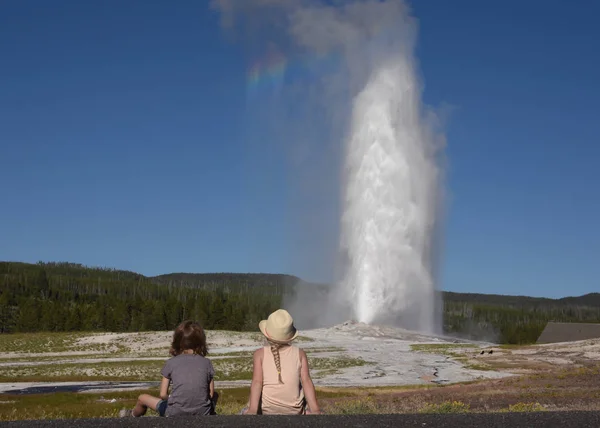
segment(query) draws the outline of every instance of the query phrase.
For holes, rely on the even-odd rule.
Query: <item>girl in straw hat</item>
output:
[[[316,398],[315,388],[310,375],[308,360],[304,351],[290,343],[299,335],[293,324],[293,319],[287,311],[280,309],[269,315],[268,319],[260,322],[259,327],[269,345],[255,351],[253,362],[253,375],[248,406],[243,410],[241,414],[321,414]]]

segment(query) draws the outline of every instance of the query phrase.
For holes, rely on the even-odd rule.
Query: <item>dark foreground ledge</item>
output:
[[[271,427],[275,428],[286,427],[317,427],[340,428],[358,427],[369,428],[401,428],[405,427],[434,428],[509,428],[530,428],[565,427],[572,428],[600,428],[600,412],[536,412],[534,413],[485,413],[409,415],[332,415],[306,416],[217,416],[198,418],[163,418],[153,417],[110,419],[37,420],[8,422],[1,424],[9,428],[77,428],[139,427],[178,427],[182,428],[202,426],[211,427]]]

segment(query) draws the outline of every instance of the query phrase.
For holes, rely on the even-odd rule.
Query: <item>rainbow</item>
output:
[[[254,61],[247,71],[247,88],[249,95],[267,91],[279,92],[285,81],[286,75],[293,75],[292,78],[310,78],[322,74],[326,74],[337,68],[344,62],[343,53],[338,48],[326,52],[316,53],[308,53],[287,59],[276,46],[270,44],[267,48],[267,54],[262,58]],[[375,46],[389,44],[390,30],[385,28],[380,28],[372,33],[364,43]]]
[[[249,69],[247,75],[247,86],[249,94],[264,90],[273,90],[277,91],[283,84],[288,63],[286,59],[283,55],[276,53],[271,53],[265,58],[254,62],[252,66]]]
[[[270,51],[268,55],[261,59],[253,62],[251,67],[247,70],[247,90],[249,95],[253,95],[265,92],[272,92],[279,93],[285,81],[287,76],[292,79],[298,78],[303,79],[327,72],[328,68],[335,67],[338,62],[339,56],[335,54],[300,56],[293,58],[287,58],[277,51]]]

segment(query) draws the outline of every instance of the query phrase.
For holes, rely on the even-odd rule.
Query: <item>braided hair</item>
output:
[[[283,384],[281,373],[281,366],[279,349],[284,346],[286,346],[287,345],[283,345],[270,341],[268,341],[270,345],[271,352],[273,353],[274,359],[275,364],[277,369],[279,382],[281,384]]]

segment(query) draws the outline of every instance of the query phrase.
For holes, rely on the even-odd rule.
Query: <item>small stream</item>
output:
[[[106,390],[111,391],[117,390],[138,389],[156,388],[160,386],[160,382],[96,382],[92,383],[72,383],[54,384],[48,385],[40,384],[32,386],[25,386],[20,388],[15,384],[15,388],[2,391],[0,394],[26,395],[35,394],[57,393],[66,392],[87,392],[94,391],[94,392]]]

